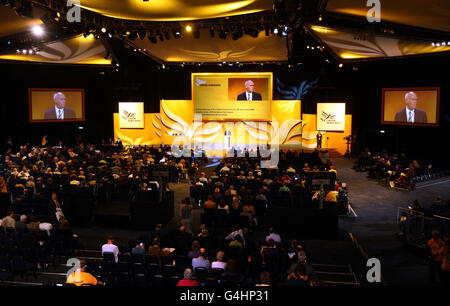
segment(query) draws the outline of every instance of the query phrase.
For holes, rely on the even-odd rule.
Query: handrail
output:
[[[362,246],[356,239],[352,233],[349,233],[350,237],[353,242],[357,247],[360,251],[363,257],[367,260],[369,260],[369,256],[368,255],[364,250]],[[382,274],[381,275],[381,279],[383,283],[384,286],[387,286],[387,283],[384,278]]]

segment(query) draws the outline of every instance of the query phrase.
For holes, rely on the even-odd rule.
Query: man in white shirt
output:
[[[115,261],[117,264],[118,260],[119,248],[115,245],[114,244],[114,240],[112,237],[108,237],[107,243],[102,246],[102,255],[105,253],[113,253],[115,258]]]
[[[276,234],[273,227],[270,227],[269,230],[269,234],[270,235],[266,236],[265,241],[270,241],[268,240],[273,239],[274,242],[281,243],[281,238],[279,234]]]

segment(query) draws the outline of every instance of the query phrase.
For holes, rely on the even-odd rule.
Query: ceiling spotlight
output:
[[[319,19],[319,21],[322,21],[322,16],[320,14]]]
[[[279,30],[278,32],[278,28],[274,28],[273,30],[273,34],[278,34]]]
[[[342,68],[343,66],[343,64],[341,62],[339,65],[339,68]]]
[[[181,32],[179,28],[176,28],[172,30],[172,33],[175,38],[180,38],[181,36]]]
[[[106,33],[107,29],[104,27],[102,27],[101,30],[102,33]]]
[[[187,32],[191,32],[192,31],[192,27],[189,25],[188,24],[185,28]]]
[[[32,48],[31,50],[30,48],[28,51],[29,54],[32,54],[33,52]]]
[[[27,50],[23,49],[22,52],[24,54],[28,53],[27,52]]]
[[[38,36],[42,36],[44,34],[44,30],[43,30],[42,26],[38,25],[36,25],[32,27],[32,31],[34,35]]]
[[[433,41],[431,45],[434,47],[435,45],[435,43]]]

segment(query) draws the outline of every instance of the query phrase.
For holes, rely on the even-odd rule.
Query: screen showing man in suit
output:
[[[412,91],[405,94],[406,107],[397,112],[395,116],[395,121],[399,122],[403,122],[414,123],[414,122],[421,123],[427,123],[427,116],[425,112],[417,108],[417,103],[418,99],[416,94]]]
[[[30,122],[53,122],[76,121],[84,121],[84,89],[68,89],[64,90],[58,89],[29,89],[29,98]]]
[[[272,81],[272,72],[245,72],[243,73],[192,73],[192,90],[194,105],[194,113],[202,115],[202,120],[213,121],[271,121]]]
[[[70,119],[74,119],[75,117],[75,113],[73,109],[66,107],[65,108],[66,103],[66,99],[65,95],[61,92],[58,92],[54,94],[53,98],[55,103],[54,107],[45,111],[44,116],[44,120],[50,120],[55,119],[59,120]]]
[[[382,123],[386,123],[412,125],[438,125],[439,103],[439,88],[423,88],[397,89],[383,89],[383,114]]]
[[[255,85],[253,81],[251,80],[248,80],[244,82],[245,89],[246,90],[238,95],[236,100],[242,101],[243,100],[251,101],[256,100],[260,101],[262,98],[260,93],[254,91]]]

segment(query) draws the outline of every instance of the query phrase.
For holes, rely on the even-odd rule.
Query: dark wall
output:
[[[113,126],[112,113],[118,111],[118,101],[145,101],[145,112],[159,112],[159,100],[164,99],[191,99],[190,72],[263,71],[274,71],[274,99],[282,99],[276,89],[277,76],[286,83],[295,85],[304,80],[312,80],[320,75],[319,85],[302,98],[302,112],[315,114],[317,102],[347,102],[347,114],[353,114],[353,133],[357,134],[359,146],[358,150],[367,146],[377,150],[385,148],[391,151],[397,150],[425,155],[430,153],[444,156],[448,153],[449,109],[449,55],[444,55],[366,62],[355,64],[345,63],[343,68],[338,68],[336,62],[325,63],[323,58],[311,58],[304,61],[302,65],[291,68],[275,65],[246,65],[242,67],[196,66],[177,67],[171,66],[167,69],[157,69],[156,64],[140,54],[129,50],[119,59],[120,70],[98,67],[63,66],[35,64],[0,63],[0,70],[6,79],[0,86],[3,95],[0,99],[0,116],[2,131],[1,140],[4,145],[9,135],[13,136],[13,140],[16,145],[27,142],[39,143],[43,135],[49,135],[50,143],[57,143],[60,139],[69,144],[78,133],[89,141],[96,142],[113,136]],[[440,128],[422,127],[403,127],[380,124],[381,106],[381,88],[386,87],[407,87],[410,86],[439,86],[441,90]],[[28,87],[59,88],[85,88],[86,96],[86,122],[76,123],[28,123]],[[380,134],[381,129],[385,130],[386,134]],[[79,130],[78,126],[83,126],[84,130]]]

